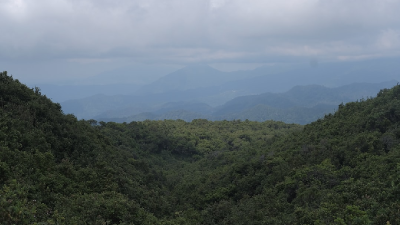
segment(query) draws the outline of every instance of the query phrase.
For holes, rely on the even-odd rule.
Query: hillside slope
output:
[[[303,131],[280,138],[270,146],[262,150],[250,161],[236,164],[227,170],[212,177],[215,183],[212,189],[221,191],[228,187],[227,191],[218,193],[218,201],[208,206],[206,210],[209,223],[224,224],[245,224],[248,220],[255,224],[400,224],[400,202],[398,197],[400,189],[400,85],[380,91],[376,98],[340,105],[337,112],[304,127]],[[194,181],[182,187],[188,191],[190,187],[196,187],[197,193],[216,192],[198,182]]]
[[[273,122],[244,124],[235,122],[225,122],[213,123],[201,120],[190,124],[191,131],[186,130],[188,123],[181,120],[174,121],[121,124],[79,120],[72,115],[63,113],[59,104],[52,103],[47,97],[41,94],[39,88],[31,89],[3,72],[0,75],[0,220],[3,224],[182,224],[183,219],[175,214],[183,205],[179,206],[175,188],[175,172],[208,154],[227,148],[240,149],[250,134],[259,141],[268,140],[275,136],[285,135],[289,131],[298,130],[300,126]],[[253,146],[261,146],[267,144],[255,142]],[[200,221],[189,218],[185,221]],[[229,144],[224,139],[228,139],[233,142]]]
[[[166,176],[171,186],[171,192],[175,197],[175,209],[182,224],[376,224],[400,224],[400,202],[398,198],[400,191],[400,85],[391,88],[381,90],[376,97],[340,105],[336,112],[305,126],[303,130],[292,132],[286,135],[270,135],[271,133],[253,128],[244,132],[240,132],[254,121],[228,121],[208,122],[204,120],[196,120],[191,123],[164,121],[146,121],[147,126],[153,126],[152,130],[161,136],[153,136],[155,145],[170,147],[172,143],[179,143],[177,150],[182,154],[197,152],[204,153],[195,157],[196,160],[181,164],[166,172]],[[134,132],[133,124],[142,124],[133,122],[129,125],[120,124],[113,130],[117,135],[121,129],[128,133]],[[179,142],[167,142],[176,134]],[[275,125],[265,122],[265,126],[270,127]],[[126,135],[126,142],[122,141],[123,146],[129,139]]]
[[[191,123],[179,120],[132,122],[120,124],[78,120],[74,116],[63,114],[59,105],[53,103],[40,93],[40,89],[30,89],[4,72],[0,74],[0,222],[7,224],[225,224],[400,224],[400,85],[380,91],[376,97],[340,105],[336,112],[305,126],[268,121],[262,123],[249,121],[219,121],[195,120]]]
[[[39,89],[30,89],[4,72],[0,74],[0,220],[2,224],[45,224],[119,224],[125,222],[140,224],[153,224],[158,221],[150,211],[156,212],[168,207],[161,202],[167,202],[162,195],[162,174],[157,174],[144,162],[133,156],[133,152],[125,149],[119,149],[110,144],[115,141],[104,136],[93,126],[93,122],[87,121],[79,121],[72,115],[64,115],[59,104],[55,104],[41,94]],[[157,199],[157,205],[152,205],[153,199]]]

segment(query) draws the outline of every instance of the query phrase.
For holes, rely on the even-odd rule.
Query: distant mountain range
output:
[[[60,102],[65,113],[72,113],[80,119],[94,119],[111,121],[127,121],[149,119],[179,119],[190,120],[194,118],[204,118],[213,120],[228,119],[248,119],[261,121],[271,119],[299,123],[307,123],[326,113],[333,112],[338,104],[372,96],[382,88],[389,88],[397,83],[396,79],[400,77],[400,64],[398,58],[357,62],[327,63],[311,66],[300,65],[282,66],[265,66],[249,71],[222,72],[206,65],[189,66],[168,74],[151,83],[144,85],[123,84],[119,83],[104,85],[75,85],[63,86],[41,85],[42,92],[54,101]],[[98,76],[99,82],[106,76],[102,74]]]
[[[356,62],[322,63],[311,66],[307,64],[296,64],[288,65],[284,64],[268,65],[257,68],[253,70],[228,72],[223,72],[206,65],[192,65],[161,76],[161,71],[153,71],[128,68],[123,68],[99,74],[89,79],[82,80],[80,84],[70,85],[37,84],[43,93],[56,102],[64,102],[70,100],[81,99],[100,94],[111,96],[117,95],[141,96],[146,99],[151,94],[155,98],[160,97],[156,94],[163,94],[165,100],[156,100],[163,103],[174,101],[189,101],[196,100],[214,106],[220,105],[238,96],[259,94],[267,92],[278,93],[284,92],[297,85],[319,84],[329,87],[336,87],[359,82],[377,83],[400,78],[400,58],[387,59]],[[147,77],[161,77],[157,80],[147,83],[151,79]],[[140,82],[137,77],[145,77]],[[170,67],[165,71],[171,71]]]
[[[126,117],[112,117],[112,114],[102,114],[94,118],[105,121],[125,122],[149,120],[180,119],[187,121],[200,118],[211,120],[232,120],[236,119],[244,120],[263,121],[270,120],[283,121],[287,123],[293,123],[306,124],[316,120],[322,117],[326,114],[335,112],[339,104],[368,98],[374,96],[380,89],[389,88],[395,85],[398,81],[391,81],[377,84],[363,83],[357,83],[336,88],[329,88],[319,85],[296,86],[284,93],[265,93],[257,95],[251,95],[238,97],[218,107],[211,107],[205,103],[182,102],[168,103],[161,106],[156,110],[134,114]]]

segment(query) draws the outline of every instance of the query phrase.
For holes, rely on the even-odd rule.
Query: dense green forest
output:
[[[78,120],[72,115],[63,113],[60,105],[53,103],[36,88],[31,89],[3,72],[0,76],[0,221],[4,224],[247,224],[400,224],[400,86],[381,90],[376,97],[340,105],[336,112],[305,126],[271,121],[262,122],[244,121],[219,121],[195,120],[191,122],[180,120],[149,121],[125,123],[99,122],[92,120]]]

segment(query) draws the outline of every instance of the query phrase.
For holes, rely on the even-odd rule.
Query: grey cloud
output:
[[[370,55],[383,56],[399,54],[399,47],[400,18],[397,14],[400,7],[400,1],[396,0],[297,0],[275,1],[253,0],[248,1],[236,0],[119,0],[45,0],[41,1],[21,0],[5,0],[0,3],[0,24],[3,34],[0,38],[0,57],[4,59],[37,58],[59,58],[63,59],[80,58],[130,58],[138,62],[163,62],[186,63],[195,61],[210,62],[237,61],[262,60],[266,59],[271,60],[275,57],[301,57],[316,56],[333,60],[345,56]]]

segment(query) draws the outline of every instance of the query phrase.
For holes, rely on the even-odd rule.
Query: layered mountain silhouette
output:
[[[336,88],[330,88],[319,85],[296,86],[284,93],[265,93],[257,95],[251,95],[238,97],[218,107],[212,107],[204,103],[182,102],[177,102],[165,104],[156,109],[131,115],[126,117],[111,117],[110,114],[102,114],[95,118],[106,121],[125,122],[138,121],[147,120],[180,119],[188,121],[200,118],[211,120],[236,120],[234,119],[259,121],[274,120],[292,123],[306,124],[335,111],[340,104],[368,98],[373,96],[381,89],[391,87],[395,85],[398,81],[390,81],[378,84],[362,83],[357,83]]]
[[[79,99],[71,99],[61,102],[64,112],[75,114],[78,118],[91,119],[119,120],[145,113],[151,113],[148,119],[155,118],[160,119],[172,117],[162,116],[166,113],[171,116],[171,111],[192,113],[197,116],[216,120],[245,118],[250,115],[260,115],[260,117],[251,116],[249,119],[263,120],[272,117],[262,116],[253,107],[260,109],[267,105],[269,112],[277,110],[275,114],[279,115],[286,114],[281,111],[296,108],[310,108],[317,107],[320,112],[331,112],[338,104],[372,96],[381,88],[387,88],[396,84],[399,76],[400,66],[397,58],[393,59],[377,60],[358,62],[322,63],[317,65],[265,66],[249,71],[222,72],[206,65],[192,65],[168,74],[153,82],[142,86],[113,84],[93,87],[86,86],[85,93],[86,97]],[[46,94],[50,87],[45,86],[44,93],[54,100],[77,96],[78,90],[82,93],[84,88],[64,87],[59,86],[52,89],[52,93]],[[189,106],[198,104],[198,109],[194,109]],[[296,122],[301,121],[296,119],[290,121],[283,119],[288,122]],[[76,92],[68,94],[67,89]],[[380,83],[375,88],[373,83]],[[383,81],[391,81],[384,85]],[[51,96],[60,96],[55,99]],[[54,94],[58,89],[59,93]],[[307,86],[313,84],[317,86]],[[303,99],[299,98],[304,95]]]

